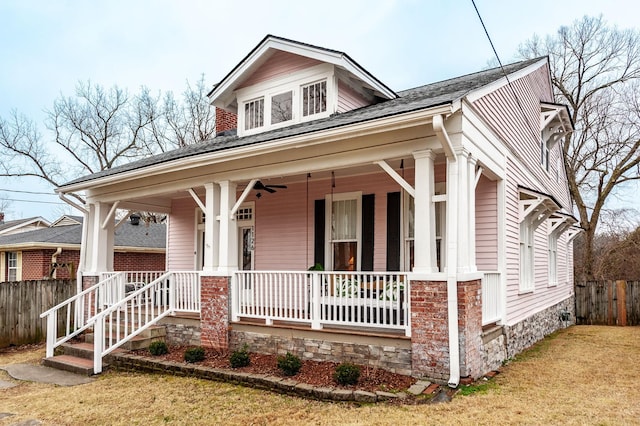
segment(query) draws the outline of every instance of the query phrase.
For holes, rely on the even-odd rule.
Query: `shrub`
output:
[[[288,352],[287,352],[285,356],[277,356],[277,365],[280,370],[287,376],[293,376],[297,374],[302,366],[300,358]]]
[[[156,356],[158,356],[163,355],[168,353],[168,348],[165,342],[161,341],[154,341],[149,345],[148,349],[151,355]]]
[[[193,363],[203,361],[205,358],[205,352],[204,348],[200,347],[191,347],[186,350],[184,354],[184,360],[189,363]]]
[[[359,366],[349,363],[342,363],[337,366],[334,373],[334,380],[341,385],[355,385],[358,381],[361,371]]]
[[[248,366],[250,363],[250,359],[249,354],[247,350],[247,345],[245,344],[242,348],[237,350],[232,353],[229,359],[232,368],[238,368]]]

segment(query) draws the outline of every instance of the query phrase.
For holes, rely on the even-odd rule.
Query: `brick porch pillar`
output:
[[[201,346],[209,347],[221,352],[227,351],[229,346],[229,295],[230,277],[224,276],[201,276]]]
[[[412,369],[413,375],[437,380],[448,381],[450,374],[448,326],[447,281],[411,281],[411,315]],[[470,376],[475,379],[482,375],[482,336],[481,279],[457,283],[459,344],[460,348],[460,377]]]
[[[447,313],[447,281],[412,281],[410,291],[411,315],[412,369],[413,375],[444,381],[448,380],[449,376],[448,318]]]

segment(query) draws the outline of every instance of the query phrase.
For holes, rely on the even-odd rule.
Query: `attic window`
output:
[[[292,112],[292,108],[293,92],[291,91],[278,94],[271,97],[271,124],[275,124],[287,121],[292,120],[293,117]]]
[[[327,82],[325,80],[302,87],[302,99],[303,115],[304,117],[320,113],[326,111],[327,105]]]
[[[244,128],[247,130],[262,127],[264,124],[264,98],[260,98],[246,103],[245,106],[245,124]]]

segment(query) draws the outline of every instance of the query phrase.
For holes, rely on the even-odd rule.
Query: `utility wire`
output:
[[[51,195],[56,196],[58,195],[52,192],[47,192],[27,191],[20,190],[4,189],[0,189],[0,192],[21,193],[24,194],[46,195]]]
[[[32,200],[18,199],[6,198],[0,197],[0,200],[6,201],[17,202],[36,203],[45,204],[64,205],[66,204],[62,202],[42,201]]]
[[[493,43],[479,11],[475,3],[475,0],[471,0],[474,8],[482,26],[489,42],[500,67],[509,87],[511,90],[519,109],[522,114],[526,124],[528,128],[532,131],[534,138],[538,138],[539,134],[531,124],[527,115],[514,88],[511,83]]]

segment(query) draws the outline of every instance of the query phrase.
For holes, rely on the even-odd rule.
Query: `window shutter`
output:
[[[387,193],[387,254],[386,271],[400,271],[400,259],[401,237],[401,222],[400,218],[401,212],[401,201],[400,192]]]
[[[319,264],[325,267],[325,202],[324,198],[319,200],[315,200],[314,209],[314,265]]]
[[[16,277],[16,281],[22,281],[22,253],[23,252],[19,251],[17,253],[17,262]]]
[[[374,239],[375,217],[375,194],[362,195],[362,240],[361,263],[361,271],[373,271],[374,261]]]

